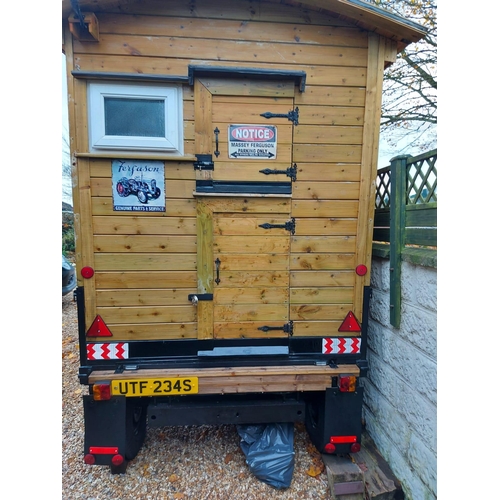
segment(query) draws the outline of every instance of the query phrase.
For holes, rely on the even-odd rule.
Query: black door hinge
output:
[[[284,324],[284,325],[279,327],[263,326],[258,328],[258,330],[268,333],[266,332],[270,331],[279,331],[281,330],[287,333],[291,336],[293,336],[293,321],[289,321],[289,322]]]
[[[277,174],[284,174],[288,177],[290,177],[293,182],[295,182],[297,178],[297,166],[295,163],[293,166],[284,170],[271,169],[267,168],[259,171],[261,173],[266,174],[264,175]]]
[[[194,165],[194,169],[203,170],[214,170],[214,163],[211,154],[199,154],[195,155],[197,159],[193,164]]]
[[[259,227],[266,229],[279,228],[283,228],[291,232],[292,235],[296,234],[295,233],[296,226],[295,221],[295,217],[283,224],[274,224],[268,223],[260,224]]]
[[[290,121],[292,121],[294,125],[298,125],[299,112],[299,108],[297,106],[294,110],[287,112],[289,113],[283,114],[276,113],[266,112],[259,115],[267,119],[275,117],[278,118],[286,118]]]

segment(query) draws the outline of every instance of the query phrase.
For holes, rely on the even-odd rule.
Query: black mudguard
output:
[[[356,392],[346,393],[340,392],[337,387],[326,388],[325,393],[316,393],[308,398],[306,409],[306,427],[313,443],[320,452],[323,452],[326,444],[330,442],[330,436],[356,436],[357,442],[361,443],[362,423],[361,419],[363,399],[363,387],[357,387]],[[336,451],[337,454],[349,453],[351,444],[338,444]]]
[[[139,398],[114,397],[107,401],[95,401],[91,395],[83,395],[85,428],[84,447],[84,454],[90,453],[90,447],[117,447],[119,453],[128,461],[134,459],[141,447],[146,435],[146,403]],[[111,459],[113,455],[105,455],[95,454],[96,465],[111,465]]]

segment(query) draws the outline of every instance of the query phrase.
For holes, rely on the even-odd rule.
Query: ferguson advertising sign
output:
[[[276,159],[277,151],[277,130],[275,126],[253,125],[229,125],[228,130],[228,150],[229,158],[236,159],[258,159],[269,160]]]

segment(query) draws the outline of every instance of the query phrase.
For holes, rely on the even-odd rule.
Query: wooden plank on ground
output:
[[[362,433],[361,448],[360,452],[351,455],[353,460],[363,472],[364,476],[365,487],[367,495],[367,500],[396,500],[404,497],[404,495],[400,481],[396,477],[388,464],[377,449],[372,439],[367,433]]]
[[[325,465],[332,500],[365,500],[364,493],[364,479],[363,472],[357,464],[352,461],[349,457],[323,454],[322,458]],[[351,493],[346,493],[348,491]]]

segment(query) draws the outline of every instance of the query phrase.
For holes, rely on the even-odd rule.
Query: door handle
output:
[[[220,270],[220,266],[221,262],[218,257],[215,261],[216,269],[216,276],[215,283],[218,285],[220,282],[219,274]]]
[[[214,130],[216,147],[214,153],[217,158],[220,154],[219,147],[219,135],[220,131],[217,126]]]

